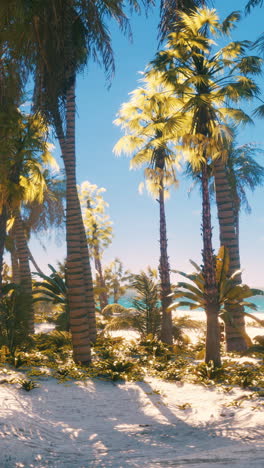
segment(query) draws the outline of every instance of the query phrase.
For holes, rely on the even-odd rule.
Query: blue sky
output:
[[[140,195],[137,190],[139,184],[143,179],[142,171],[129,171],[129,160],[124,157],[116,158],[112,152],[113,147],[122,134],[112,123],[121,104],[129,99],[128,93],[138,87],[139,71],[143,71],[148,62],[153,58],[157,49],[157,27],[159,19],[158,7],[149,12],[148,17],[132,15],[131,22],[134,37],[132,45],[118,30],[116,26],[110,25],[116,62],[116,72],[111,88],[107,89],[104,73],[96,64],[90,63],[83,75],[78,77],[77,88],[77,175],[79,184],[87,179],[92,183],[106,188],[105,198],[109,205],[109,213],[112,219],[115,237],[112,244],[105,253],[103,261],[107,263],[116,257],[120,258],[126,267],[135,272],[149,265],[157,268],[159,256],[158,228],[158,204],[146,194]],[[187,192],[191,182],[181,180],[179,189],[172,192],[170,200],[166,203],[167,213],[169,252],[171,269],[190,271],[189,258],[201,262],[201,203],[200,194],[196,191],[189,197]],[[242,214],[241,221],[241,254],[244,281],[251,285],[263,285],[264,231],[263,188],[259,188],[250,199],[253,213],[249,216]],[[263,31],[263,15],[264,9],[256,8],[249,17],[243,18],[233,36],[236,39],[256,39]],[[31,240],[32,251],[44,269],[47,263],[54,264],[65,256],[65,247],[63,241],[59,246],[51,240],[44,253],[36,240]],[[264,148],[264,121],[258,120],[255,125],[240,130],[237,143],[255,142]],[[232,11],[242,9],[245,3],[240,0],[215,0],[215,6],[222,19]],[[219,246],[215,208],[213,206],[214,246],[216,250]]]

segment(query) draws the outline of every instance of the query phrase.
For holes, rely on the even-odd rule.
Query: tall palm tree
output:
[[[103,187],[99,188],[97,185],[84,181],[78,188],[79,197],[81,206],[87,241],[92,258],[93,256],[96,273],[96,283],[99,288],[99,301],[101,310],[108,305],[108,297],[103,273],[102,260],[103,251],[112,243],[113,233],[112,223],[108,214],[106,214],[106,210],[109,205],[104,199],[102,194],[107,190]]]
[[[232,137],[226,148],[228,157],[225,163],[216,160],[209,169],[210,175],[214,176],[210,185],[210,193],[216,197],[219,225],[220,244],[226,247],[229,252],[229,276],[241,269],[240,259],[239,236],[239,216],[242,205],[249,214],[251,210],[247,197],[246,189],[254,190],[258,185],[264,184],[264,169],[253,157],[258,153],[264,152],[254,145],[250,144],[239,146],[235,146],[235,141]],[[235,307],[229,308],[230,316],[233,319],[228,321],[225,325],[227,350],[231,352],[234,351],[243,351],[246,347],[249,340],[246,335],[244,318],[243,307],[237,303]],[[185,174],[194,178],[195,184],[200,179],[199,172],[194,173],[189,164]],[[241,274],[237,274],[234,279],[234,283],[241,284],[242,281]]]
[[[2,198],[1,203],[6,212],[11,224],[13,223],[12,230],[16,232],[16,243],[18,256],[19,272],[19,280],[23,290],[25,305],[28,311],[28,324],[30,333],[34,333],[34,320],[32,302],[32,285],[26,245],[22,224],[21,215],[21,206],[34,201],[38,203],[42,203],[46,185],[43,173],[43,164],[48,163],[52,159],[48,150],[48,146],[46,138],[47,130],[41,119],[37,116],[26,116],[18,111],[16,126],[12,126],[12,146],[9,147],[8,164],[5,168],[6,181],[2,181]]]
[[[160,254],[159,269],[161,288],[162,320],[161,339],[168,344],[172,344],[172,312],[167,310],[171,300],[169,296],[171,292],[170,271],[168,252],[165,207],[164,201],[170,186],[178,184],[175,175],[175,155],[170,145],[172,134],[181,131],[185,118],[177,113],[179,102],[172,94],[171,86],[158,85],[159,73],[158,75],[143,79],[144,86],[135,90],[132,94],[131,100],[127,103],[123,104],[114,123],[121,126],[126,133],[115,146],[114,150],[118,156],[121,152],[133,155],[129,167],[134,168],[145,166],[145,176],[147,188],[151,195],[158,200],[159,206],[160,232]]]
[[[90,342],[96,340],[96,328],[92,276],[86,239],[76,185],[75,124],[75,89],[76,75],[86,64],[91,57],[102,63],[110,78],[114,70],[114,62],[110,36],[105,21],[113,18],[124,31],[128,29],[128,21],[123,9],[123,2],[119,0],[100,0],[96,2],[71,0],[48,0],[44,2],[33,2],[29,3],[25,0],[12,0],[8,2],[4,1],[0,7],[0,16],[4,25],[5,36],[14,55],[23,55],[27,66],[33,71],[35,84],[35,96],[34,100],[36,109],[40,109],[55,129],[60,145],[66,173],[66,205],[67,277],[69,297],[70,318],[75,362],[90,363]],[[127,4],[138,11],[140,3],[136,0],[128,0]],[[147,5],[152,0],[143,0],[143,4]],[[19,54],[17,46],[19,43]]]
[[[251,207],[248,200],[247,194],[247,190],[253,191],[259,186],[264,185],[264,167],[256,161],[256,156],[264,154],[264,150],[251,143],[236,146],[232,140],[231,145],[228,151],[229,155],[226,164],[226,171],[232,197],[235,216],[235,221],[236,233],[239,239],[239,219],[242,207],[249,215],[251,212]]]
[[[239,242],[239,213],[242,203],[249,209],[245,191],[247,186],[253,189],[264,180],[264,170],[252,157],[253,146],[249,145],[244,145],[244,151],[243,147],[235,148],[233,138],[227,146],[228,157],[225,164],[218,160],[213,163],[213,172],[219,224],[220,244],[228,248],[230,261],[229,268],[229,276],[241,268]],[[245,333],[244,309],[239,304],[234,307],[229,306],[229,310],[232,320],[227,322],[225,326],[227,351],[235,351],[244,351],[247,347],[248,340]],[[238,285],[242,283],[242,279],[241,274],[236,276],[235,281]]]
[[[231,102],[235,104],[243,98],[251,99],[257,94],[258,88],[249,74],[260,73],[260,61],[258,57],[246,56],[247,42],[231,42],[217,51],[211,37],[220,34],[228,34],[239,17],[238,13],[233,13],[221,23],[215,11],[204,8],[188,14],[181,13],[179,22],[175,27],[175,32],[168,36],[167,48],[159,52],[151,65],[163,73],[163,79],[174,87],[174,94],[183,99],[182,112],[190,113],[191,123],[185,128],[186,134],[181,139],[183,150],[185,150],[193,167],[201,171],[202,196],[203,200],[202,219],[203,243],[203,263],[205,284],[207,325],[206,348],[206,362],[212,360],[217,366],[221,363],[218,319],[219,307],[217,300],[217,289],[212,242],[212,234],[210,204],[208,185],[208,162],[219,159],[225,160],[224,141],[230,138],[230,132],[226,123],[234,121],[238,123],[251,121],[249,117],[239,108],[231,108]]]
[[[12,166],[12,157],[9,156],[13,153],[14,139],[16,138],[19,126],[18,123],[20,117],[18,108],[21,97],[22,79],[19,66],[16,61],[11,62],[1,41],[0,44],[0,104],[1,108],[0,119],[0,137],[1,141],[0,162],[0,296],[1,294],[3,257],[6,235],[8,215],[7,203],[8,205],[9,192],[7,182],[10,178]]]
[[[11,255],[12,266],[12,274],[15,282],[20,282],[15,279],[20,277],[21,264],[17,263],[16,259],[19,253],[19,249],[17,244],[18,230],[23,238],[23,246],[25,258],[24,262],[31,262],[39,273],[43,274],[29,248],[28,244],[32,233],[39,238],[43,233],[48,239],[48,233],[50,228],[55,229],[57,233],[64,230],[64,205],[63,201],[65,198],[65,181],[55,173],[53,165],[49,167],[43,165],[42,176],[45,182],[45,188],[43,192],[43,198],[41,203],[37,200],[22,200],[20,208],[18,212],[13,226],[9,234],[8,244]],[[30,270],[28,265],[28,270]]]

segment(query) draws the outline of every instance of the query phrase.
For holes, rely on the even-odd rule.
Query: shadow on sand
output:
[[[60,384],[52,378],[41,383],[41,387],[27,394],[5,386],[6,397],[0,411],[1,420],[0,433],[0,467],[5,468],[23,467],[28,468],[60,467],[71,468],[96,467],[130,467],[187,466],[192,467],[199,466],[250,466],[260,467],[264,466],[264,454],[243,441],[235,441],[218,434],[213,427],[193,427],[175,415],[164,402],[162,395],[155,393],[153,386],[145,382],[116,384],[98,380],[89,380],[85,382]],[[16,410],[12,410],[12,398],[17,400]],[[239,461],[240,456],[244,456],[245,465]],[[175,384],[175,399],[177,399],[177,388]]]

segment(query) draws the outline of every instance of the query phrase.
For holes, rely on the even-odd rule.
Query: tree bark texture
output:
[[[16,246],[19,264],[19,272],[20,284],[22,289],[23,301],[23,305],[27,310],[28,330],[30,334],[34,334],[34,311],[33,307],[32,286],[32,281],[28,255],[27,242],[24,231],[21,217],[20,213],[16,213],[15,218],[14,226],[15,236],[15,244]]]
[[[7,211],[5,207],[3,207],[1,212],[0,215],[0,297],[1,297],[2,277],[3,266],[4,246],[5,248],[6,232],[7,220],[8,216],[7,215]]]
[[[11,250],[10,253],[11,257],[12,275],[12,282],[17,283],[15,284],[20,284],[20,282],[19,261],[16,242],[15,232],[14,225],[9,234],[12,242]]]
[[[218,319],[219,310],[218,297],[218,292],[216,282],[215,262],[213,253],[212,240],[211,211],[208,184],[207,164],[203,164],[202,171],[202,224],[203,246],[203,270],[205,282],[206,310],[207,322],[205,362],[213,361],[214,365],[217,367],[221,365],[220,348],[220,333]]]
[[[171,303],[171,297],[167,297],[171,292],[170,273],[170,269],[168,255],[168,247],[166,227],[165,205],[164,202],[164,191],[162,181],[161,183],[161,187],[159,191],[159,199],[160,221],[160,252],[159,271],[161,286],[161,295],[162,313],[161,336],[161,340],[165,343],[171,345],[173,344],[172,325],[172,315],[171,311],[167,311],[168,307]]]
[[[214,164],[215,190],[219,223],[220,235],[220,244],[224,246],[228,249],[230,260],[229,275],[231,276],[236,271],[240,269],[240,263],[239,240],[237,229],[238,225],[237,217],[234,208],[224,165],[221,161],[216,161]],[[244,308],[240,306],[233,307],[227,307],[233,322],[225,324],[226,342],[226,347],[228,352],[237,351],[245,351],[247,348],[247,344],[244,315],[243,316]],[[242,280],[240,275],[235,278],[236,284],[241,284]]]
[[[67,252],[67,274],[68,296],[70,315],[70,327],[72,334],[74,361],[86,364],[90,363],[91,359],[90,343],[96,339],[95,313],[92,278],[87,245],[76,184],[75,132],[75,87],[73,82],[67,93],[66,122],[66,137],[63,132],[60,120],[56,119],[56,131],[61,147],[66,174],[66,230]]]
[[[208,307],[206,313],[207,317],[206,328],[206,345],[205,362],[208,363],[211,361],[213,361],[215,367],[221,367],[220,342],[220,328],[218,318],[218,314],[219,312],[217,304],[213,304],[211,303]]]

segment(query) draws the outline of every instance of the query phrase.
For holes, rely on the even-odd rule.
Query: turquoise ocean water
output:
[[[255,296],[253,297],[248,299],[249,302],[252,302],[257,305],[258,309],[257,310],[258,313],[263,313],[264,315],[264,296]],[[132,306],[133,294],[130,292],[129,294],[125,295],[121,298],[120,297],[119,303],[123,305],[125,307],[130,307]],[[247,312],[254,313],[254,311],[250,309],[247,310]],[[188,308],[185,309],[188,310]]]

